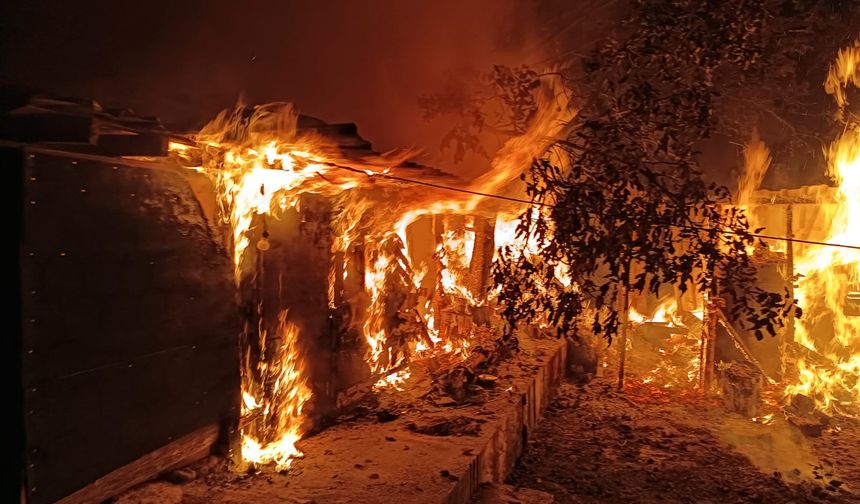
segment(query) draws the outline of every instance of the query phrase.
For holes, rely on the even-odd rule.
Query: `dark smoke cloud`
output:
[[[140,113],[156,115],[171,123],[201,124],[221,108],[233,105],[241,94],[247,102],[293,101],[301,111],[331,122],[357,122],[362,134],[380,150],[416,146],[428,152],[425,160],[465,175],[477,174],[489,164],[473,155],[464,166],[452,167],[449,155],[439,153],[439,142],[451,124],[445,121],[425,122],[416,98],[445,89],[467,85],[493,64],[515,65],[546,60],[538,32],[538,3],[511,0],[343,1],[196,2],[6,2],[0,10],[2,20],[0,80],[78,97],[92,97],[107,105],[133,107]]]

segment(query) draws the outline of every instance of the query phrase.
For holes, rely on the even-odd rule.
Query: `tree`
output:
[[[489,158],[483,146],[482,135],[489,134],[506,137],[523,133],[536,112],[538,107],[533,93],[540,85],[539,79],[542,75],[527,66],[512,68],[502,65],[495,65],[490,73],[484,76],[480,86],[470,92],[455,87],[444,92],[419,98],[418,104],[424,111],[425,118],[429,120],[443,116],[452,116],[456,118],[455,126],[441,139],[441,150],[452,149],[455,163],[462,161],[467,150]]]
[[[555,156],[536,161],[522,177],[533,206],[522,213],[518,234],[539,244],[538,254],[523,254],[509,247],[502,250],[493,270],[504,315],[512,327],[525,320],[544,317],[562,333],[572,333],[588,306],[597,309],[591,320],[592,330],[612,341],[620,326],[617,298],[631,291],[657,293],[661,285],[672,284],[684,291],[693,283],[713,299],[719,296],[730,300],[730,317],[762,338],[765,333],[773,335],[783,316],[798,309],[786,293],[766,292],[756,285],[756,271],[746,247],[758,245],[744,213],[732,205],[728,188],[706,183],[699,165],[697,147],[714,133],[718,123],[713,111],[729,77],[754,73],[762,59],[771,12],[765,1],[641,0],[634,3],[634,12],[620,37],[611,38],[583,62],[583,79],[576,89],[581,98],[580,111],[569,128],[570,134],[552,148]],[[562,274],[572,281],[558,281]]]

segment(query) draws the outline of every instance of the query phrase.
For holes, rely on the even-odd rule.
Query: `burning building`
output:
[[[751,223],[765,231],[768,247],[748,250],[757,265],[760,283],[773,291],[785,290],[803,309],[803,318],[788,317],[783,330],[775,337],[758,341],[729,320],[725,307],[675,291],[659,299],[641,300],[630,309],[630,318],[637,331],[632,344],[634,364],[645,382],[671,386],[704,385],[710,368],[740,363],[749,366],[759,383],[776,391],[776,402],[783,400],[790,405],[785,414],[811,417],[812,413],[857,417],[860,380],[857,364],[860,330],[857,306],[858,292],[858,246],[856,177],[859,139],[856,124],[850,123],[825,151],[826,173],[833,184],[771,190],[758,189],[772,161],[768,148],[755,134],[744,148],[744,167],[736,200],[737,206],[749,212]],[[828,74],[825,88],[844,112],[847,88],[855,77],[858,54],[856,45],[840,51]],[[743,408],[751,416],[758,415],[759,407]],[[761,403],[762,397],[755,393],[755,401]],[[641,355],[635,356],[637,341]],[[636,311],[639,306],[648,315]]]
[[[287,102],[227,109],[197,132],[169,132],[156,120],[86,102],[29,94],[18,97],[0,120],[3,162],[16,177],[10,201],[20,214],[20,347],[15,362],[23,392],[27,503],[104,500],[129,486],[201,457],[217,443],[226,446],[238,471],[289,471],[302,453],[299,441],[333,423],[340,414],[374,392],[407,389],[414,373],[432,377],[433,387],[459,401],[498,378],[477,369],[505,342],[490,269],[500,245],[526,256],[540,248],[516,230],[524,205],[517,179],[537,159],[555,156],[550,148],[577,112],[552,76],[541,81],[536,108],[527,129],[503,144],[488,173],[469,182],[412,161],[413,151],[377,153],[352,124],[332,124],[300,114]],[[595,342],[601,354],[596,373],[627,373],[627,384],[710,393],[718,381],[729,409],[760,420],[765,392],[779,392],[767,405],[810,423],[819,415],[856,416],[860,398],[860,307],[857,177],[860,137],[852,124],[828,151],[828,173],[837,185],[770,191],[757,189],[770,162],[766,147],[754,138],[745,150],[746,174],[736,203],[780,240],[767,249],[750,250],[762,284],[772,291],[785,288],[807,312],[803,319],[788,318],[785,331],[762,343],[730,319],[730,301],[676,285],[619,303],[625,337],[610,350]],[[843,87],[856,80],[857,47],[842,52],[828,79],[828,91],[844,104]],[[573,289],[570,275],[559,269],[548,281]],[[551,325],[543,319],[524,329],[535,334]]]
[[[372,391],[403,386],[415,367],[430,361],[438,373],[467,360],[475,348],[492,347],[502,330],[492,315],[490,267],[497,244],[515,241],[510,209],[487,201],[481,193],[502,191],[549,142],[564,107],[547,107],[534,129],[511,141],[496,159],[496,171],[468,185],[445,173],[410,162],[411,152],[376,154],[351,124],[331,124],[296,113],[290,105],[281,103],[225,111],[192,137],[166,131],[156,120],[140,118],[127,111],[105,110],[97,104],[27,94],[4,115],[5,156],[10,167],[20,174],[23,216],[21,258],[24,299],[21,342],[28,463],[27,502],[74,501],[108,497],[120,485],[133,484],[209,450],[221,433],[227,437],[238,468],[286,470],[301,453],[296,442]],[[100,418],[57,424],[53,419],[73,406]],[[57,469],[87,452],[100,463],[63,472]],[[73,324],[95,309],[100,314],[96,340],[89,328]],[[451,387],[475,384],[474,371],[466,370]],[[110,413],[98,405],[104,393],[119,399]],[[145,426],[142,422],[173,410],[177,418]],[[117,390],[92,388],[105,380]],[[54,215],[57,207],[67,209],[66,220]],[[146,431],[128,440],[128,432]],[[119,397],[134,402],[124,408]]]

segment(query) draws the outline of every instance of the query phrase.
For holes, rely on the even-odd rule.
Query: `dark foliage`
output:
[[[440,150],[452,149],[454,162],[462,162],[467,150],[489,158],[482,145],[482,135],[489,134],[504,137],[523,133],[532,119],[537,109],[534,91],[540,86],[539,75],[536,71],[526,66],[513,68],[501,65],[495,65],[492,71],[483,77],[481,85],[476,91],[472,92],[459,88],[453,88],[441,93],[419,98],[419,105],[423,110],[426,119],[430,120],[443,116],[450,116],[456,118],[456,122],[452,129],[441,139]]]
[[[512,324],[544,317],[562,333],[572,332],[588,306],[597,309],[591,328],[611,341],[619,327],[617,298],[623,290],[658,292],[661,285],[672,284],[684,291],[693,283],[711,298],[725,297],[732,308],[730,316],[760,337],[773,333],[789,310],[798,308],[783,294],[764,291],[756,285],[756,271],[746,248],[756,244],[744,213],[731,205],[729,189],[706,183],[697,162],[697,146],[714,132],[717,125],[714,110],[723,77],[754,72],[763,55],[766,26],[772,15],[764,1],[639,0],[624,38],[611,39],[585,60],[582,105],[566,139],[553,146],[563,162],[536,161],[523,177],[534,207],[524,212],[518,232],[539,242],[540,253],[527,256],[506,248],[493,268],[506,318]],[[573,283],[557,281],[557,273],[566,271]]]

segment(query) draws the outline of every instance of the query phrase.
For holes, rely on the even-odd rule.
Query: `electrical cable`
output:
[[[369,177],[379,177],[410,184],[430,187],[443,190],[496,199],[505,201],[551,208],[556,208],[553,204],[541,202],[535,202],[519,198],[482,192],[424,181],[383,173],[364,170],[332,163],[324,163],[329,166],[353,172],[363,174]],[[791,242],[811,245],[835,247],[856,250],[860,250],[860,246],[784,237],[751,233],[747,233],[751,237],[768,240]],[[736,235],[743,234],[735,231],[718,229],[692,225],[666,224],[671,227],[704,231],[716,231],[721,234]]]

